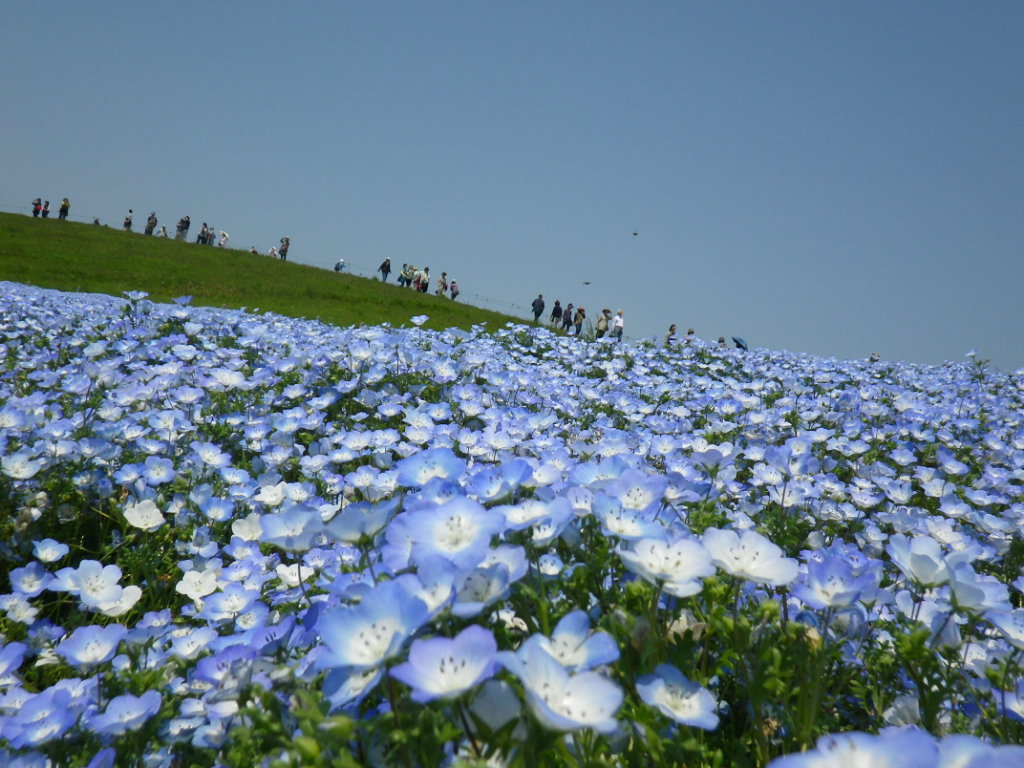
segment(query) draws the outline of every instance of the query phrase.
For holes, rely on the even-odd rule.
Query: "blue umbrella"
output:
[[[744,350],[748,350],[748,346],[746,341],[740,337],[732,336],[732,339],[735,344],[737,348]]]

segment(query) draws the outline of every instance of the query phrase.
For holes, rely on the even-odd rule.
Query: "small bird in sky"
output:
[[[591,281],[583,281],[582,285],[590,285],[591,283]]]
[[[639,233],[634,231],[632,234],[634,235],[632,236],[637,236],[638,234]]]

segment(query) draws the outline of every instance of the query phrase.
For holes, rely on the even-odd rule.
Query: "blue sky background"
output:
[[[0,25],[1,210],[27,212],[33,197],[72,200],[72,217],[118,225],[130,206],[139,225],[151,209],[170,227],[183,215],[231,232],[231,246],[266,249],[290,235],[293,260],[330,268],[339,257],[371,273],[385,256],[449,272],[468,294],[527,307],[537,292],[595,310],[624,308],[628,335],[660,335],[672,321],[705,337],[741,335],[753,346],[847,358],[878,352],[886,359],[931,362],[960,359],[972,348],[1006,370],[1024,366],[1022,223],[1024,219],[1024,3],[1016,2],[546,2],[230,2],[9,4]]]

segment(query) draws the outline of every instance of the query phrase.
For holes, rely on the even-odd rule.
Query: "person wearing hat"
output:
[[[582,329],[586,316],[586,311],[584,306],[579,306],[576,311],[573,323],[575,328],[575,336],[580,336]]]

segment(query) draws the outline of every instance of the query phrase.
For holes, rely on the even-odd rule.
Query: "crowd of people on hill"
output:
[[[399,286],[411,288],[417,291],[426,293],[430,290],[431,276],[429,267],[420,268],[408,263],[403,263],[401,271],[398,273],[397,282]],[[435,295],[440,296],[450,295],[451,300],[456,300],[460,292],[460,288],[454,279],[449,279],[447,272],[442,272],[435,283]],[[387,282],[392,271],[391,258],[385,258],[376,271],[380,273],[382,281]]]
[[[222,230],[218,233],[215,228],[204,221],[195,242],[202,245],[216,245],[220,247],[226,247],[231,235]],[[166,225],[159,225],[157,214],[154,210],[148,215],[143,231],[144,235],[166,238],[170,236]],[[33,217],[49,218],[50,202],[37,197],[33,200],[31,208]],[[191,217],[187,215],[178,220],[175,230],[174,240],[186,241],[191,224]],[[290,245],[290,237],[282,237],[279,246],[271,247],[266,254],[272,257],[286,260]],[[134,214],[133,209],[129,208],[123,220],[122,227],[125,232],[133,232]],[[58,218],[66,221],[71,205],[68,197],[64,197],[60,206]],[[260,253],[254,245],[249,251],[254,254]],[[101,225],[99,218],[94,218],[92,224]]]
[[[50,201],[36,197],[32,203],[32,216],[38,218],[49,218],[50,209]],[[60,205],[58,218],[61,220],[66,220],[70,209],[70,201],[66,196]]]
[[[548,318],[550,325],[572,335],[581,336],[588,319],[586,308],[569,303],[563,307],[560,300],[556,300]],[[603,308],[593,326],[595,339],[608,338],[621,341],[624,330],[624,310],[620,309],[613,315],[611,309]],[[430,290],[431,279],[430,268],[404,263],[397,277],[398,285],[426,293]],[[204,221],[195,241],[198,244],[225,247],[231,237],[226,231],[220,231],[219,236],[213,227]],[[446,272],[441,272],[435,283],[435,294],[456,300],[460,292],[457,282],[449,278]],[[147,218],[143,234],[160,237],[169,237],[166,225],[158,227],[159,222],[155,210]],[[678,342],[689,343],[696,339],[694,329],[690,328],[681,340],[677,337],[676,324],[672,324],[663,339],[667,347]],[[271,257],[287,260],[290,244],[290,237],[281,237],[279,246],[271,247],[267,253]],[[32,201],[32,216],[38,218],[49,218],[50,202],[37,197]],[[192,220],[186,215],[177,221],[174,238],[180,241],[186,241]],[[539,323],[547,306],[542,293],[538,295],[531,304],[535,324]],[[391,259],[386,257],[377,270],[383,282],[387,282],[392,271]],[[67,220],[71,205],[69,199],[64,197],[59,208],[59,220]],[[129,208],[123,222],[123,231],[132,232],[134,211]],[[347,265],[342,258],[335,266],[335,272],[345,272]],[[733,341],[737,348],[746,349],[746,342],[734,336]],[[255,255],[262,255],[255,245],[249,251]],[[726,345],[725,337],[719,337],[718,344]],[[94,219],[93,224],[100,225],[99,219]]]
[[[570,335],[581,336],[587,320],[586,308],[582,306],[574,306],[571,302],[564,306],[556,299],[547,320],[550,326],[561,330]],[[617,342],[622,340],[624,329],[624,310],[620,309],[614,314],[610,308],[603,308],[599,314],[593,327],[594,339],[610,338]],[[678,343],[689,344],[696,341],[697,337],[693,328],[689,328],[684,336],[680,339],[677,333],[677,324],[671,324],[663,340],[664,346],[671,346]],[[542,294],[538,294],[531,304],[534,323],[540,323],[546,308],[546,303]],[[747,343],[739,337],[732,337],[733,344],[739,349],[747,350]],[[719,337],[717,344],[724,347],[727,343],[725,337]]]
[[[571,302],[563,307],[560,300],[556,299],[548,319],[552,328],[560,328],[568,334],[580,336],[587,321],[586,308],[582,305],[575,307]],[[624,331],[624,310],[620,309],[613,315],[611,309],[605,308],[600,312],[594,325],[594,335],[596,339],[607,337],[620,342]],[[539,323],[546,307],[543,294],[538,294],[531,305],[535,323]]]

